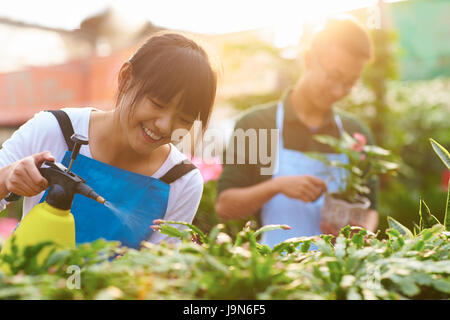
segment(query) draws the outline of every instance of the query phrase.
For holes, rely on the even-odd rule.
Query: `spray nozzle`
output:
[[[84,183],[81,183],[77,185],[77,193],[81,194],[98,202],[102,204],[103,204],[107,201],[106,200],[95,192],[91,187]]]

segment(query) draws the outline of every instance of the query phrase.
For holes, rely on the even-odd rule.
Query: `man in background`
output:
[[[276,230],[264,234],[261,243],[272,246],[290,237],[311,236],[324,233],[337,235],[339,231],[334,228],[332,224],[321,218],[320,212],[323,205],[323,192],[334,188],[328,180],[319,172],[316,162],[303,153],[308,152],[319,152],[339,160],[339,154],[334,154],[331,148],[314,140],[313,136],[317,134],[340,137],[344,131],[352,135],[357,132],[362,134],[366,137],[368,144],[373,144],[373,139],[369,130],[353,116],[340,110],[333,108],[334,104],[348,95],[360,76],[366,63],[371,59],[373,50],[370,38],[366,30],[351,18],[335,18],[327,21],[323,28],[315,33],[303,56],[304,70],[300,78],[294,87],[288,88],[280,101],[254,107],[237,121],[234,129],[265,129],[269,132],[273,129],[278,129],[278,142],[276,146],[271,146],[271,138],[266,139],[268,143],[267,149],[277,153],[277,164],[271,175],[261,175],[262,163],[250,164],[247,157],[245,164],[224,164],[222,173],[218,183],[216,210],[219,216],[224,219],[245,219],[255,215],[262,225],[273,224],[286,224],[291,226],[291,230]],[[377,202],[377,180],[372,180],[369,186],[370,192],[371,207],[367,212],[365,221],[360,225],[374,232],[378,225]]]

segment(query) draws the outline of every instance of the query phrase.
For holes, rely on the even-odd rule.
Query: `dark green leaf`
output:
[[[419,214],[421,218],[421,225],[422,229],[429,228],[437,224],[440,224],[439,220],[433,215],[431,213],[429,208],[423,200],[420,200],[421,202],[419,210]],[[425,208],[425,213],[423,209],[423,208]]]
[[[413,235],[411,231],[406,227],[401,224],[393,218],[389,216],[387,218],[389,227],[398,231],[401,235],[411,238],[413,238]]]
[[[430,140],[432,147],[435,152],[446,166],[448,170],[449,168],[450,170],[450,154],[446,149],[433,139],[430,138]]]

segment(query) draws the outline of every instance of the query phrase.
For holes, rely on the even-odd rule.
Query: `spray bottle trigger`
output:
[[[67,171],[67,168],[63,165],[60,163],[49,161],[47,160],[43,162],[45,165],[51,168],[65,172]]]

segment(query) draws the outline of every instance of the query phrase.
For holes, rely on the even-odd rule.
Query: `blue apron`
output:
[[[112,204],[111,208],[79,194],[75,195],[71,211],[74,215],[76,244],[91,242],[100,238],[112,241],[119,241],[125,246],[138,249],[142,240],[147,240],[153,231],[150,227],[155,219],[163,218],[166,212],[169,195],[170,185],[158,179],[128,171],[79,154],[72,167],[72,171],[86,180],[86,184],[93,188],[96,192]],[[70,160],[71,152],[67,151],[61,163],[68,167]],[[47,195],[47,190],[40,201],[44,201]]]
[[[261,214],[262,225],[275,224],[286,224],[290,226],[291,230],[276,230],[264,233],[260,242],[271,247],[290,238],[296,237],[320,235],[322,233],[319,225],[321,218],[321,211],[324,201],[324,194],[314,202],[308,203],[298,199],[292,199],[280,193],[275,196],[263,206]],[[329,193],[336,192],[340,186],[345,187],[345,170],[341,168],[335,168],[327,166],[318,160],[310,158],[300,151],[285,149],[283,143],[283,130],[284,108],[283,103],[279,102],[277,110],[276,123],[279,130],[279,136],[276,169],[272,177],[300,175],[312,175],[320,178],[326,182]],[[342,154],[324,154],[329,160],[333,160],[348,163],[348,159],[346,155]],[[339,116],[335,115],[335,121],[339,129],[340,135],[344,132],[341,120]]]

